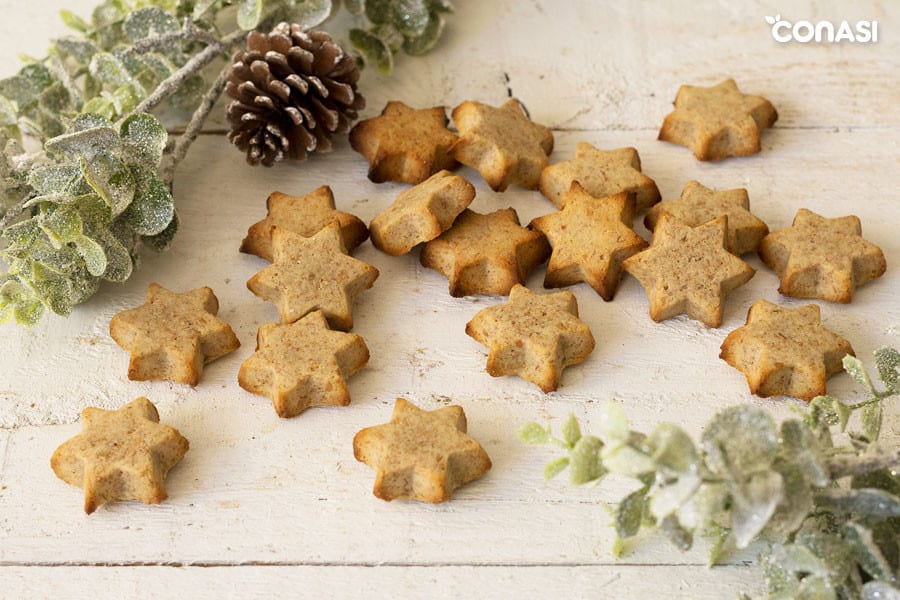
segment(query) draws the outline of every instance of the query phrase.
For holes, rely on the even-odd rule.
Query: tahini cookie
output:
[[[105,503],[116,500],[137,500],[149,504],[161,503],[167,496],[164,481],[170,469],[182,459],[188,450],[190,444],[176,429],[159,423],[159,415],[156,407],[146,398],[140,397],[114,411],[90,407],[82,410],[82,432],[57,448],[51,459],[51,467],[59,478],[69,484],[84,487],[84,511],[89,514]]]
[[[517,285],[511,290],[508,302],[483,309],[466,325],[466,333],[480,343],[488,347],[487,372],[492,376],[517,375],[536,385],[545,393],[556,390],[559,385],[563,369],[581,362],[593,351],[595,343],[588,325],[578,318],[577,300],[571,292],[565,291],[543,294],[535,294],[523,286]]]
[[[403,191],[388,208],[372,220],[370,224],[372,242],[376,247],[390,255],[396,256],[408,253],[412,248],[420,243],[432,240],[451,227],[457,216],[470,205],[475,196],[475,188],[466,180],[445,170],[433,175],[421,183]]]
[[[384,500],[411,499],[433,503],[448,501],[457,487],[483,476],[491,467],[491,460],[480,444],[466,434],[467,422],[463,408],[453,405],[430,411],[423,410],[402,398],[397,398],[390,422],[361,430],[353,437],[354,458],[377,470],[373,491],[375,496]]]
[[[806,209],[801,208],[797,213],[790,228],[771,233],[762,240],[758,253],[763,261],[778,274],[781,281],[779,292],[787,296],[798,298],[816,298],[833,302],[850,303],[855,287],[882,276],[886,269],[886,261],[881,248],[861,238],[861,226],[859,218],[853,215],[836,218],[826,218]]]
[[[217,317],[218,301],[212,290],[206,286],[183,293],[174,293],[155,283],[150,283],[144,305],[115,314],[110,321],[109,332],[118,345],[130,353],[128,376],[130,380],[169,380],[194,386],[199,382],[204,365],[237,349],[241,345],[229,324]]]
[[[437,171],[455,169],[459,163],[450,153],[450,149],[457,140],[457,136],[446,127],[448,120],[443,106],[417,110],[399,102],[393,101],[388,103],[380,116],[361,121],[354,126],[349,133],[350,146],[370,162],[368,176],[370,180],[377,183],[392,181],[419,184]]]
[[[802,399],[808,402],[817,396],[826,394],[826,379],[843,369],[842,362],[844,355],[854,355],[852,346],[846,339],[822,326],[819,307],[813,304],[801,306],[793,309],[776,305],[761,299],[750,308],[745,325],[731,332],[722,343],[720,357],[745,375],[751,392],[762,397],[785,395]]]
[[[494,191],[503,191],[513,183],[528,189],[536,189],[541,173],[548,163],[548,156],[552,152],[554,140],[551,131],[546,127],[530,120],[520,102],[513,97],[498,108],[478,102],[465,101],[453,110],[452,119],[459,133],[459,139],[450,151],[459,162],[477,169]]]
[[[712,87],[681,85],[674,102],[675,109],[665,117],[658,139],[690,147],[697,159],[705,161],[754,154],[760,151],[760,132],[774,124],[778,116],[772,104],[766,98],[741,93],[733,79],[728,79]]]

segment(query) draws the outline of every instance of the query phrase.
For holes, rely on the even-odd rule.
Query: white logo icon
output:
[[[814,41],[818,43],[873,43],[877,42],[878,28],[878,21],[859,21],[853,24],[845,20],[836,25],[830,21],[824,20],[816,23],[806,20],[801,20],[794,23],[782,19],[780,14],[773,16],[766,16],[765,20],[771,27],[772,38],[777,42],[784,43],[792,41],[803,43],[808,43]]]

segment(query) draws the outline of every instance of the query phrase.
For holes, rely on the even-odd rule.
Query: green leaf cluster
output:
[[[897,580],[900,557],[900,451],[878,445],[884,400],[900,394],[900,353],[889,347],[875,352],[875,364],[884,389],[878,390],[860,360],[848,355],[844,360],[845,369],[867,391],[868,399],[851,405],[830,397],[815,398],[806,414],[777,424],[768,412],[751,404],[724,409],[707,424],[698,443],[679,427],[665,422],[648,435],[630,429],[622,405],[609,402],[601,410],[596,437],[583,434],[574,415],[565,420],[560,437],[536,423],[528,423],[519,430],[519,438],[531,445],[554,444],[567,452],[547,464],[544,474],[549,479],[568,469],[573,485],[596,482],[610,474],[634,478],[639,485],[612,510],[617,537],[613,550],[619,555],[626,542],[644,527],[657,527],[680,549],[690,548],[696,535],[713,538],[710,560],[714,565],[729,549],[746,547],[757,540],[768,542],[760,560],[772,599],[804,598],[827,599],[900,597]],[[849,444],[836,445],[834,427],[844,431],[852,415],[858,415],[862,431],[849,433]]]

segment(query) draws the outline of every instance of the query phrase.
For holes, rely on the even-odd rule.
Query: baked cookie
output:
[[[516,375],[535,384],[545,393],[556,390],[559,385],[563,369],[581,362],[594,350],[595,342],[588,325],[578,318],[577,300],[572,292],[564,291],[538,295],[520,285],[515,285],[511,291],[508,302],[483,309],[466,325],[466,333],[480,343],[488,347],[487,372],[492,376]]]
[[[338,221],[344,246],[349,251],[353,250],[367,239],[369,234],[365,224],[357,217],[349,213],[336,210],[333,194],[329,186],[321,186],[309,194],[299,197],[291,196],[275,191],[267,198],[267,217],[251,226],[240,248],[241,252],[253,254],[270,261],[273,259],[271,236],[273,227],[277,226],[306,237],[312,236],[334,220]]]
[[[596,198],[586,193],[578,182],[574,182],[562,198],[560,211],[533,219],[529,227],[542,233],[547,237],[552,249],[543,287],[551,288],[564,287],[580,282],[588,283],[604,300],[611,301],[620,282],[622,261],[645,248],[648,244],[633,231],[634,199],[625,192],[602,198]]]
[[[722,343],[720,358],[744,374],[751,392],[762,397],[786,395],[810,401],[817,396],[826,394],[826,379],[842,369],[843,356],[855,354],[848,340],[822,326],[819,306],[811,304],[793,309],[776,305],[764,300],[760,300],[749,309],[746,325],[732,331]]]
[[[470,205],[476,194],[475,188],[466,180],[445,170],[435,174],[423,182],[402,192],[393,203],[370,223],[372,242],[376,247],[390,255],[395,256],[407,253],[417,244],[434,239],[451,226],[458,215]]]
[[[140,397],[114,411],[90,407],[82,410],[82,432],[59,446],[51,457],[51,467],[58,477],[67,483],[84,488],[84,511],[89,514],[105,503],[115,500],[138,500],[147,504],[158,504],[167,498],[164,481],[170,469],[183,459],[189,447],[189,442],[174,428],[160,424],[157,408],[146,398]]]
[[[347,255],[341,239],[339,224],[333,222],[314,235],[308,238],[276,226],[272,234],[274,263],[253,276],[247,283],[248,289],[261,298],[276,304],[282,323],[289,324],[316,310],[321,310],[332,328],[347,331],[352,328],[352,302],[359,293],[372,286],[379,273],[376,267]]]
[[[389,501],[395,499],[411,499],[433,503],[448,501],[455,489],[484,475],[492,466],[488,455],[479,443],[467,435],[467,421],[463,408],[453,405],[430,411],[420,409],[403,398],[397,398],[390,422],[362,429],[353,437],[354,458],[377,470],[373,491],[376,497]]]
[[[256,352],[246,359],[241,366],[238,375],[239,386],[252,393],[267,396],[272,400],[276,413],[283,418],[293,417],[313,406],[346,406],[351,402],[345,379],[365,366],[369,358],[369,351],[362,337],[353,334],[330,330],[322,311],[315,311],[288,325],[270,323],[258,328]]]
[[[121,312],[111,317],[109,333],[116,343],[130,354],[128,378],[132,380],[167,380],[195,386],[199,382],[204,365],[237,349],[241,345],[229,324],[217,317],[218,301],[211,288],[201,287],[178,295],[155,283],[150,283],[145,303],[139,307]]]
[[[886,261],[881,248],[861,238],[861,224],[859,218],[853,215],[836,218],[825,218],[802,207],[797,213],[790,228],[771,233],[762,240],[759,249],[759,254],[765,264],[776,271],[781,281],[779,292],[787,296],[798,298],[817,298],[828,301],[843,303],[851,302],[854,288],[883,275],[886,269]]]
[[[772,104],[765,98],[741,93],[733,79],[728,79],[714,86],[704,87],[681,85],[674,102],[675,109],[665,117],[658,139],[690,147],[698,160],[720,160],[728,157],[754,154],[760,152],[760,132],[776,122],[778,115]]]
[[[390,181],[418,184],[437,171],[455,169],[459,164],[448,151],[458,138],[445,126],[449,123],[443,106],[417,110],[410,107],[401,102],[388,102],[381,116],[359,121],[349,132],[349,140],[352,148],[366,158],[370,164],[368,176],[371,181],[378,183]]]
[[[719,327],[722,322],[722,303],[726,294],[747,282],[755,274],[755,270],[742,260],[725,249],[727,217],[721,216],[701,226],[690,227],[669,214],[663,213],[657,223],[649,248],[625,260],[623,266],[626,271],[635,276],[644,288],[649,298],[651,319],[660,322],[682,313],[711,327]]]
[[[586,142],[581,142],[577,145],[574,158],[550,166],[544,169],[540,177],[540,191],[559,208],[562,196],[570,187],[573,181],[577,181],[588,194],[600,198],[623,192],[633,194],[636,213],[645,210],[660,200],[660,194],[654,181],[641,172],[641,163],[637,150],[629,147],[606,151],[600,150]]]
[[[452,227],[437,238],[427,243],[421,252],[420,261],[423,266],[434,269],[448,277],[450,294],[455,297],[480,294],[507,295],[515,284],[524,283],[530,272],[547,259],[550,253],[550,246],[542,233],[520,227],[515,209],[507,208],[485,215],[466,209],[461,213]]]
[[[553,135],[547,127],[531,121],[519,101],[512,98],[498,108],[477,102],[465,101],[453,110],[452,119],[459,133],[459,138],[450,151],[458,161],[479,171],[491,188],[496,191],[505,191],[510,184],[515,183],[527,189],[533,189],[537,187],[541,172],[548,163],[548,157],[553,148]]]
[[[726,234],[726,249],[739,256],[745,253],[757,250],[761,241],[769,232],[767,225],[749,211],[749,202],[747,190],[743,188],[715,191],[704,186],[697,181],[688,181],[679,199],[664,201],[652,207],[644,218],[644,225],[652,231],[655,227],[660,215],[664,212],[671,214],[689,226],[698,226],[724,214],[728,219],[728,228]]]

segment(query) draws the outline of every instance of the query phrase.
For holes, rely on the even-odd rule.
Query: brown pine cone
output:
[[[327,33],[319,31],[304,31],[296,24],[281,23],[268,34],[254,31],[247,35],[247,50],[235,54],[225,93],[234,99],[226,109],[231,128],[227,138],[246,153],[247,161],[254,165],[261,163],[268,166],[287,157],[302,160],[312,151],[327,152],[332,150],[331,134],[347,132],[366,100],[356,92],[359,70],[353,56],[347,54]]]

